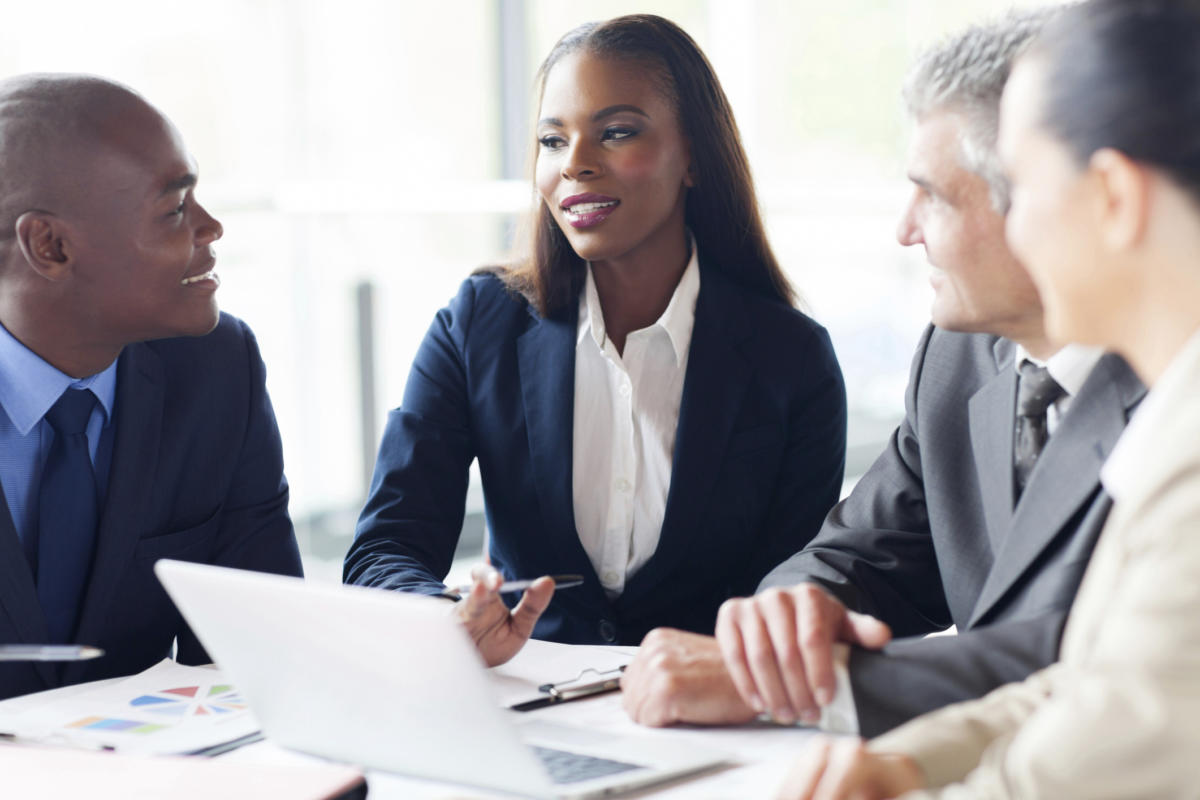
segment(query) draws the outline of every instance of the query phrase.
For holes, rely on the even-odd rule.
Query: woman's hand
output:
[[[514,656],[531,636],[535,623],[548,605],[554,591],[554,581],[548,577],[539,578],[525,592],[517,606],[510,611],[496,590],[502,584],[502,575],[490,565],[479,565],[471,570],[472,590],[455,605],[455,613],[468,632],[488,666],[503,664]]]
[[[925,779],[919,767],[908,756],[868,752],[862,739],[822,736],[811,739],[805,750],[786,778],[778,794],[779,800],[879,800],[896,797],[908,791],[925,787]]]

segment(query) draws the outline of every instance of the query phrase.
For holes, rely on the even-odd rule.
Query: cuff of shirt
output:
[[[836,682],[834,697],[831,703],[823,707],[818,727],[822,730],[830,733],[856,736],[860,734],[855,703],[848,670],[849,646],[843,643],[838,643],[833,646],[834,671]]]

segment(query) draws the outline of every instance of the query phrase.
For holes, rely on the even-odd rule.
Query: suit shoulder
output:
[[[727,326],[723,330],[731,336],[737,350],[763,379],[770,392],[780,392],[794,397],[807,396],[814,390],[832,391],[844,398],[844,383],[841,370],[830,335],[822,325],[802,311],[782,301],[739,288],[734,290],[739,298],[731,303]],[[723,285],[720,291],[729,291]]]
[[[222,311],[217,325],[209,334],[193,337],[177,337],[147,342],[143,344],[157,354],[169,368],[178,367],[189,369],[207,367],[226,371],[232,369],[243,371],[252,353],[255,360],[259,360],[257,340],[248,325],[237,317]]]
[[[493,269],[485,269],[477,271],[464,280],[460,287],[459,294],[469,293],[473,296],[475,304],[485,306],[498,305],[524,309],[529,308],[529,303],[520,293],[512,289],[506,284],[497,270]]]
[[[453,336],[466,335],[476,338],[479,331],[488,331],[490,335],[501,335],[502,331],[512,329],[523,330],[530,320],[531,308],[527,300],[504,283],[502,279],[492,271],[474,273],[463,281],[457,293],[439,314],[443,325]]]
[[[766,297],[739,287],[736,291],[741,295],[743,307],[746,313],[746,318],[757,335],[786,340],[792,344],[822,348],[829,345],[829,336],[825,327],[803,311],[778,299]]]
[[[1015,347],[1011,341],[995,335],[983,333],[966,333],[945,330],[931,325],[925,330],[915,357],[922,362],[922,372],[933,369],[940,373],[949,372],[995,375],[1011,358]]]
[[[209,333],[199,336],[182,336],[148,341],[143,344],[164,355],[172,352],[201,351],[234,347],[244,347],[246,339],[253,338],[253,334],[247,324],[239,318],[227,312],[221,311],[217,325]]]
[[[927,327],[914,354],[905,403],[911,414],[916,407],[922,409],[922,414],[958,413],[965,410],[968,399],[986,383],[996,377],[1011,362],[1015,345],[1009,340],[990,334],[946,331],[931,325]]]

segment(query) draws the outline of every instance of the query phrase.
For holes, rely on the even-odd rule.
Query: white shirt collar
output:
[[[1076,344],[1069,344],[1063,347],[1048,359],[1043,360],[1032,357],[1022,345],[1016,344],[1014,367],[1017,371],[1025,360],[1046,368],[1054,379],[1070,397],[1074,397],[1081,389],[1097,363],[1104,354],[1104,349]]]
[[[695,316],[695,308],[700,286],[700,279],[697,250],[694,239],[689,233],[691,256],[666,309],[652,327],[658,326],[665,331],[671,342],[677,364],[682,364],[687,358]],[[591,266],[589,262],[584,291],[581,298],[577,336],[577,346],[589,332],[597,346],[603,349],[606,338],[606,332],[602,310]]]

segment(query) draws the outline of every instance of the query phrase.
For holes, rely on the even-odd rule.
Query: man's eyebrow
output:
[[[924,179],[919,175],[915,175],[912,173],[908,173],[908,179],[918,186],[923,188],[927,192],[931,191],[934,187],[930,186],[929,181]]]
[[[189,173],[169,181],[160,192],[160,196],[166,195],[181,190],[190,188],[196,185],[198,178],[194,173]]]
[[[907,176],[910,181],[926,191],[930,193],[937,193],[929,180],[918,175],[910,172]]]

